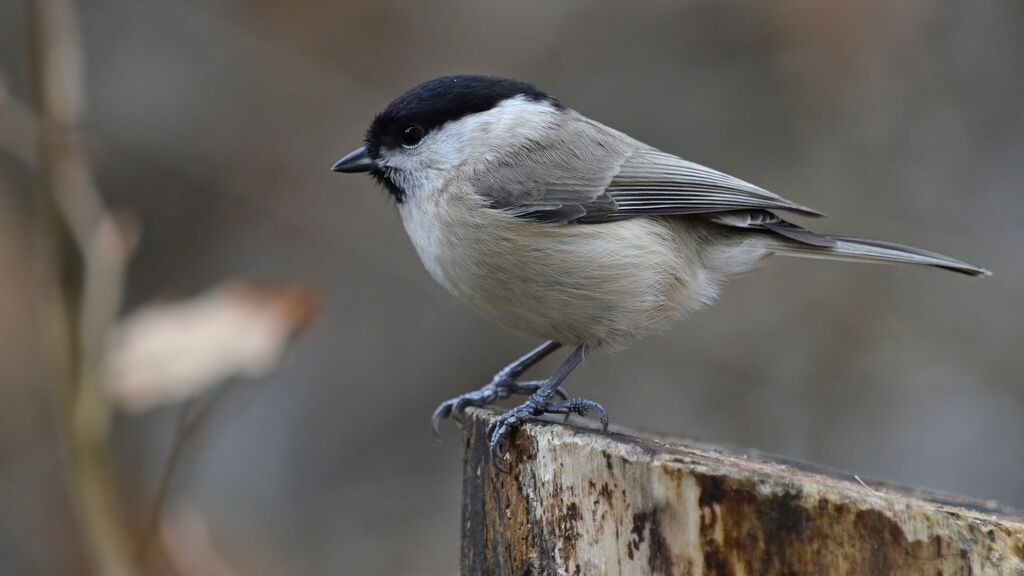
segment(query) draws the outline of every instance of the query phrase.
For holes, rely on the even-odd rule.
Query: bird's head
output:
[[[399,203],[420,191],[436,186],[453,169],[474,158],[481,161],[507,155],[528,142],[563,111],[563,107],[553,98],[524,82],[493,77],[460,75],[442,77],[424,83],[410,90],[389,104],[372,122],[366,134],[363,146],[343,157],[331,168],[338,173],[369,173],[385,186]]]

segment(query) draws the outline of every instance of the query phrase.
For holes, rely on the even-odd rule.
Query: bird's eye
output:
[[[419,125],[414,124],[408,126],[403,130],[401,138],[402,142],[405,147],[413,147],[417,146],[425,135],[425,130]]]

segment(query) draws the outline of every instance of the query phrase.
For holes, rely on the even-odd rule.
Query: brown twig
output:
[[[110,216],[96,188],[80,139],[79,130],[83,101],[83,75],[76,9],[72,0],[28,0],[27,5],[32,31],[31,58],[36,100],[39,189],[37,196],[37,245],[41,247],[41,274],[47,295],[43,300],[53,355],[60,368],[57,378],[65,383],[66,430],[72,455],[72,495],[94,573],[106,576],[127,576],[139,573],[130,549],[106,440],[111,408],[98,382],[107,332],[115,321],[120,305],[127,251],[114,219]]]

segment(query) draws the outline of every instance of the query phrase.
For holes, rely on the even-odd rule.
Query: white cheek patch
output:
[[[426,137],[418,148],[408,149],[387,150],[383,155],[386,159],[383,164],[391,169],[387,175],[408,195],[416,195],[435,188],[443,177],[443,172],[431,168],[431,163],[425,154],[420,153],[427,145]]]

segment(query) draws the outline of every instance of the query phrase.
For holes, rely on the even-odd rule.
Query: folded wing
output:
[[[477,185],[477,190],[488,199],[491,206],[509,211],[522,218],[544,222],[604,223],[641,216],[703,214],[758,210],[782,210],[806,216],[822,216],[819,212],[792,202],[745,181],[647,146],[607,127],[574,114],[558,129],[539,137],[528,146],[508,157],[500,159]]]

